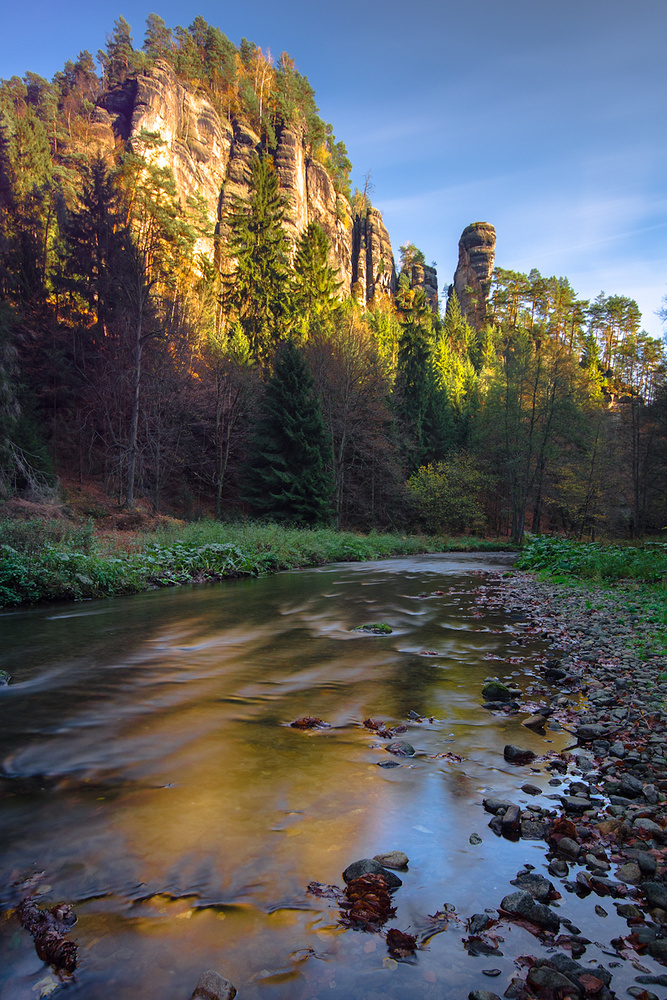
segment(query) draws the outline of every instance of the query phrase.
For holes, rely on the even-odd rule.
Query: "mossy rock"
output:
[[[488,702],[497,701],[501,702],[510,701],[512,697],[510,689],[505,685],[498,681],[491,681],[484,686],[482,690],[482,697]]]
[[[11,676],[8,672],[4,670],[0,670],[0,686],[5,686],[9,684]]]
[[[393,631],[391,627],[385,623],[369,623],[357,627],[352,631],[360,631],[372,634],[380,635],[391,634]]]

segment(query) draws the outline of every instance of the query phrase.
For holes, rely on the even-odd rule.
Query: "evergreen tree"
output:
[[[319,400],[314,394],[311,374],[303,356],[290,338],[279,351],[274,372],[267,385],[257,422],[252,436],[241,494],[255,513],[279,521],[292,524],[313,525],[329,522],[331,516],[333,485],[330,470],[331,444],[324,428]]]
[[[222,276],[223,287],[221,301],[230,321],[238,320],[257,358],[266,358],[288,329],[290,319],[288,241],[282,226],[286,208],[285,202],[279,191],[278,178],[271,160],[266,157],[256,157],[252,164],[250,201],[235,198],[226,220],[229,227],[228,251],[232,264],[231,272]]]
[[[294,270],[293,285],[293,306],[296,324],[302,336],[307,337],[312,330],[325,328],[332,319],[340,304],[338,293],[342,283],[338,279],[336,270],[329,262],[330,242],[321,226],[311,222],[304,231],[297,245],[293,266]]]
[[[393,402],[396,416],[402,433],[406,467],[414,472],[420,465],[441,459],[454,442],[453,416],[446,392],[437,380],[433,360],[432,310],[422,289],[409,290],[407,275],[403,273],[400,278],[397,303],[403,315],[401,336],[399,342],[397,371]]]

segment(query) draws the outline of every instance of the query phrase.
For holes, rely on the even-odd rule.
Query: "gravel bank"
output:
[[[603,589],[563,586],[544,582],[525,572],[493,576],[478,598],[478,604],[505,608],[525,621],[527,634],[545,639],[550,647],[528,702],[487,703],[489,710],[526,714],[523,723],[535,728],[560,725],[573,735],[573,749],[553,757],[547,765],[561,807],[520,809],[511,803],[485,799],[485,809],[493,815],[489,825],[499,836],[546,841],[548,870],[556,884],[519,872],[518,891],[504,898],[499,907],[501,918],[533,923],[532,932],[550,947],[546,958],[530,959],[527,971],[511,981],[502,996],[519,1000],[561,1000],[566,997],[614,998],[614,968],[632,969],[634,985],[622,991],[643,1000],[662,1000],[667,986],[667,942],[667,658],[657,645],[656,626],[645,594],[636,586]],[[584,956],[588,942],[567,918],[567,893],[604,897],[627,922],[627,933],[610,941],[604,951],[619,959],[593,968]],[[497,993],[472,991],[471,1000],[495,1000]],[[561,894],[557,909],[548,905]],[[507,747],[508,762],[517,748]]]

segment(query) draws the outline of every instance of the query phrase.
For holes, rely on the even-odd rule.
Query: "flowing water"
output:
[[[470,989],[492,987],[482,970],[500,968],[501,994],[514,970],[513,957],[541,948],[526,930],[505,928],[505,955],[470,957],[460,944],[466,928],[454,921],[410,961],[394,962],[381,936],[342,928],[335,902],[306,893],[309,881],[342,884],[341,871],[354,860],[397,848],[410,856],[390,926],[417,933],[446,902],[464,919],[500,902],[524,862],[544,871],[544,843],[502,841],[490,832],[481,802],[486,794],[534,802],[518,789],[528,780],[553,793],[544,764],[520,769],[504,763],[502,749],[512,741],[542,754],[568,744],[564,732],[531,733],[514,719],[482,710],[480,692],[485,676],[510,677],[525,689],[546,645],[501,611],[479,610],[475,589],[487,585],[480,571],[509,566],[511,555],[441,555],[342,565],[96,602],[4,613],[0,618],[0,666],[12,674],[12,684],[0,691],[0,760],[4,792],[0,807],[0,904],[11,905],[11,884],[38,872],[43,903],[72,902],[79,918],[70,935],[79,946],[79,969],[57,995],[97,1000],[187,1000],[203,969],[217,969],[236,985],[243,1000],[464,998]],[[30,936],[9,916],[0,922],[0,999],[19,1000],[47,994],[56,982],[37,957]],[[406,722],[415,757],[391,758],[384,741],[361,725],[369,715],[390,725]],[[332,728],[303,732],[288,724],[304,715],[318,716]],[[387,622],[393,634],[370,635],[350,630],[367,622]],[[400,767],[378,767],[393,758]]]

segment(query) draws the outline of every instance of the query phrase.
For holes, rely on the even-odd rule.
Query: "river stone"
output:
[[[667,964],[667,939],[663,938],[648,943],[647,948],[648,951],[651,956],[664,964]]]
[[[517,764],[528,764],[536,759],[536,755],[532,750],[509,744],[504,747],[503,755],[505,760],[510,763]]]
[[[653,855],[646,851],[631,849],[625,851],[626,857],[630,860],[636,861],[642,874],[647,877],[655,875],[657,870],[657,860]]]
[[[663,883],[650,881],[646,881],[641,883],[640,887],[650,907],[658,907],[663,909],[667,909],[667,887]]]
[[[660,840],[664,839],[665,834],[661,827],[653,821],[644,817],[639,817],[633,821],[633,828],[636,830],[644,830],[649,836]]]
[[[637,778],[630,774],[624,773],[621,778],[619,791],[621,795],[631,799],[637,798],[643,796],[643,785]]]
[[[11,676],[8,672],[4,670],[0,670],[0,686],[7,686],[11,680]]]
[[[639,885],[642,879],[642,874],[638,864],[634,861],[628,861],[620,866],[617,870],[616,877],[621,881],[633,885]]]
[[[488,702],[506,702],[511,700],[512,695],[510,689],[505,685],[498,681],[491,681],[484,686],[482,690],[482,697]]]
[[[529,716],[521,722],[521,725],[527,728],[538,730],[543,729],[546,721],[545,717],[539,714],[535,714]]]
[[[560,920],[557,914],[541,903],[536,902],[528,891],[520,889],[503,898],[500,905],[502,909],[513,915],[523,917],[543,928],[557,932],[560,926]]]
[[[568,837],[562,837],[556,846],[558,852],[570,858],[577,858],[581,852],[581,846],[575,841]]]
[[[569,868],[567,862],[559,858],[553,858],[549,864],[548,868],[548,872],[555,877],[560,878],[566,878],[569,873]]]
[[[561,995],[570,995],[574,994],[579,997],[584,996],[584,989],[581,984],[559,971],[548,966],[535,963],[528,972],[527,981],[528,985],[538,990],[545,988],[554,992],[563,991]]]
[[[604,738],[607,731],[603,725],[589,724],[584,724],[577,727],[576,732],[577,738],[583,742],[588,742]]]
[[[518,839],[520,833],[521,823],[521,811],[518,805],[511,805],[506,811],[501,820],[501,829],[502,835],[511,839],[514,838]]]
[[[377,860],[367,858],[351,863],[342,874],[343,880],[347,883],[354,879],[366,874],[376,874],[383,875],[387,882],[390,889],[397,888],[403,884],[401,879],[392,872],[383,867]]]
[[[409,860],[406,854],[400,851],[392,851],[375,855],[373,859],[386,868],[401,869],[408,867]]]
[[[541,789],[537,786],[530,783],[526,783],[521,786],[521,790],[525,793],[532,796],[536,796],[541,794]]]
[[[415,753],[415,749],[409,742],[402,740],[394,740],[385,746],[385,750],[397,756],[413,756]]]
[[[192,1000],[232,1000],[236,995],[237,991],[233,984],[214,971],[206,971],[201,975],[197,985],[192,995]]]
[[[468,1000],[502,1000],[496,993],[485,990],[473,990],[468,995]]]
[[[530,893],[533,898],[539,902],[547,902],[551,894],[555,892],[553,884],[542,875],[535,873],[527,873],[529,874],[518,875],[516,879],[512,880],[511,884]]]
[[[505,811],[513,805],[512,801],[493,798],[485,798],[483,801],[484,810],[495,815],[501,811]]]

